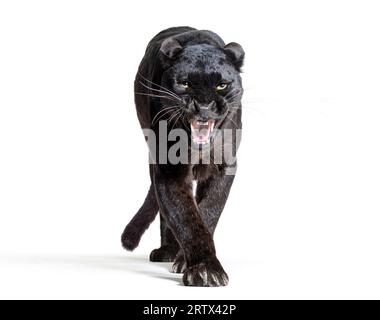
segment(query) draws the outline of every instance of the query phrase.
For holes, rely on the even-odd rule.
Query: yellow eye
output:
[[[226,89],[228,86],[228,84],[226,83],[220,83],[216,88],[217,91],[221,91]]]
[[[182,81],[179,83],[183,88],[188,89],[190,86],[189,82],[184,80],[185,81]]]

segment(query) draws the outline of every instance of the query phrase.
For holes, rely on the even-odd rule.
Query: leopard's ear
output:
[[[164,40],[160,48],[160,52],[170,59],[173,59],[183,48],[181,44],[176,40],[172,38],[167,38],[169,39]]]
[[[241,45],[237,43],[233,42],[226,44],[224,48],[225,53],[229,56],[233,63],[236,69],[240,72],[240,70],[243,64],[245,53]]]

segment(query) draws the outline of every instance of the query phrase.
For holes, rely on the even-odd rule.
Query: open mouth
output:
[[[213,131],[215,123],[215,121],[213,120],[209,120],[205,122],[200,121],[196,120],[194,120],[190,123],[191,127],[191,131],[192,141],[197,144],[200,145],[208,144],[210,141],[211,135]]]

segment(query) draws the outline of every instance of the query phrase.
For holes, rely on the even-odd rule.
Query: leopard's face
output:
[[[169,105],[181,104],[182,111],[181,113],[182,121],[188,122],[191,133],[192,141],[198,144],[209,144],[213,131],[231,111],[232,112],[239,106],[243,92],[242,83],[239,71],[231,58],[223,49],[205,44],[201,44],[183,48],[179,54],[172,61],[172,65],[162,74],[161,85],[180,97],[181,101],[166,101],[164,106]]]

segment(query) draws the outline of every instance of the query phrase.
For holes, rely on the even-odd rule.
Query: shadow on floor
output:
[[[77,267],[91,269],[101,269],[110,271],[127,272],[131,272],[157,278],[175,281],[180,285],[182,284],[182,275],[169,273],[171,263],[164,263],[150,262],[148,257],[144,255],[99,255],[71,255],[67,254],[61,255],[55,254],[51,255],[47,254],[42,255],[38,254],[34,255],[30,254],[20,255],[0,255],[0,264],[9,264],[26,265],[42,266]]]

